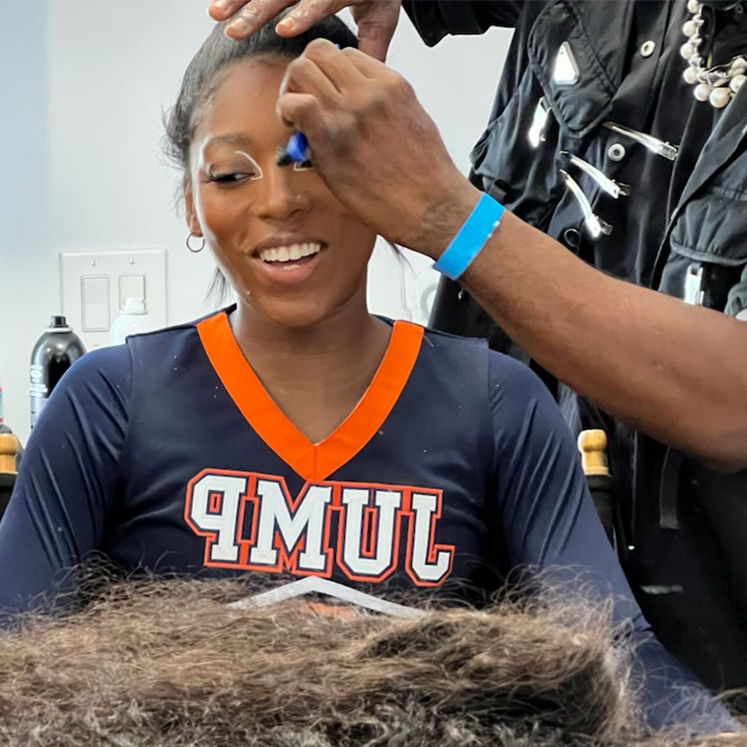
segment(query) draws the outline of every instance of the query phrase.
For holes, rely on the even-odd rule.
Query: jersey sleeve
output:
[[[93,552],[101,549],[119,480],[118,465],[127,434],[129,403],[132,379],[132,365],[127,345],[86,354],[65,374],[47,403],[31,435],[10,502],[0,524],[0,619],[42,603],[45,597],[68,591],[71,575],[69,571]]]
[[[736,729],[735,723],[728,713],[654,637],[638,606],[613,549],[595,512],[574,440],[549,392],[541,381],[524,364],[491,352],[489,380],[500,510],[512,568],[542,572],[542,577],[562,590],[575,588],[592,602],[613,601],[615,621],[630,621],[635,654],[634,675],[642,684],[642,694],[648,722],[655,728],[683,722],[704,733]]]

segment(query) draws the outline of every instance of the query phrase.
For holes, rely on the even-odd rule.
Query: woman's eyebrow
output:
[[[226,144],[240,146],[252,146],[252,139],[246,133],[229,133],[231,134],[218,135],[211,138],[205,143],[204,148],[206,149],[215,145]]]

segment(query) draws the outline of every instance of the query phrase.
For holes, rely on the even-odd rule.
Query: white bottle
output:
[[[155,328],[152,317],[148,314],[144,299],[131,297],[127,299],[122,310],[112,324],[110,332],[110,343],[114,345],[125,343],[126,336],[151,331]]]

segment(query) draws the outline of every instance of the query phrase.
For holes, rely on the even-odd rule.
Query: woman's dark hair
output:
[[[291,58],[298,58],[313,39],[326,39],[342,48],[357,47],[357,38],[342,20],[334,16],[326,18],[304,33],[292,38],[284,38],[277,35],[274,29],[281,17],[282,13],[248,39],[241,41],[232,40],[225,35],[226,22],[217,25],[190,63],[184,76],[177,102],[165,118],[165,151],[170,160],[184,170],[188,170],[190,144],[199,120],[199,115],[220,84],[219,74],[232,65],[245,59],[265,56]]]

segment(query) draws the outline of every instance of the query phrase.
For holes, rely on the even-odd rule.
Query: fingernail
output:
[[[213,8],[221,12],[225,11],[228,7],[228,3],[227,0],[215,0],[212,4]]]
[[[294,18],[290,16],[287,16],[281,21],[277,24],[285,30],[292,30],[296,26],[296,22]]]
[[[243,18],[238,18],[230,23],[227,27],[227,30],[234,32],[239,35],[247,33],[250,29],[249,23]]]

